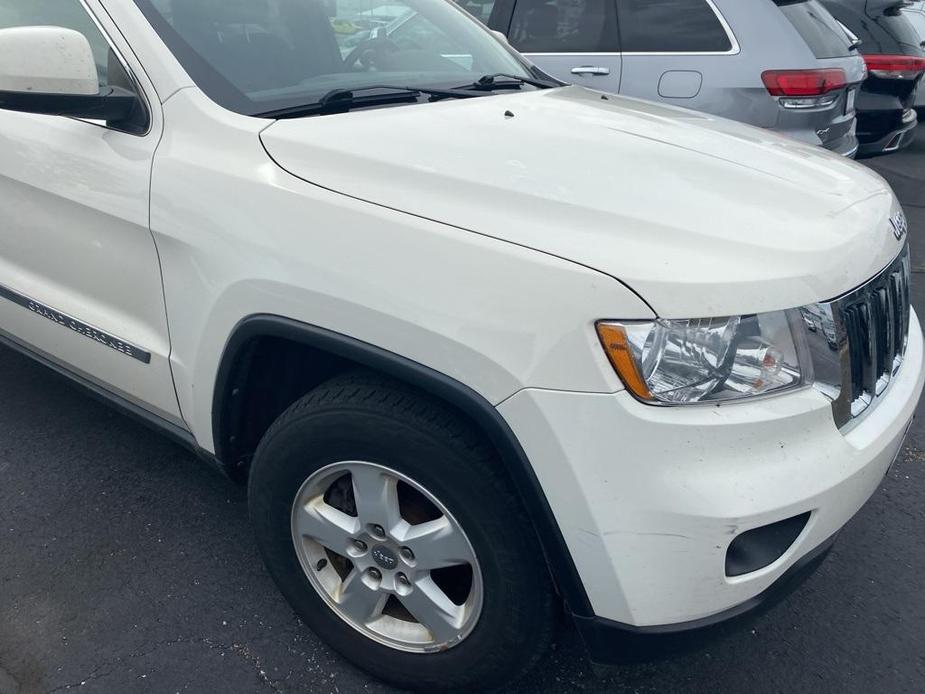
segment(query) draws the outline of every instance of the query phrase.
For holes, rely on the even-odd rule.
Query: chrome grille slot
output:
[[[869,342],[866,333],[866,322],[861,315],[864,306],[851,306],[845,308],[843,315],[846,330],[849,352],[852,356],[850,364],[850,380],[849,384],[852,402],[860,398],[865,389],[865,376]]]
[[[901,366],[907,343],[910,315],[910,261],[907,246],[887,268],[863,286],[839,298],[801,309],[810,327],[807,333],[816,376],[816,387],[833,400],[833,412],[838,427],[844,427],[877,404],[877,400],[887,389],[893,377]]]

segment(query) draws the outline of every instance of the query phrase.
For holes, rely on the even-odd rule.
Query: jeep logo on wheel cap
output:
[[[384,569],[391,570],[397,566],[398,562],[396,555],[387,547],[383,545],[379,545],[372,550],[371,555],[378,565]]]

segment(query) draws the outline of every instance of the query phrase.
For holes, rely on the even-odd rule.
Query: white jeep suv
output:
[[[408,31],[384,33],[369,0],[3,0],[0,11],[0,337],[180,441],[249,487],[251,517],[268,569],[300,618],[344,655],[392,684],[418,689],[488,689],[514,678],[542,656],[562,607],[576,621],[594,662],[609,663],[657,635],[709,625],[763,603],[817,563],[841,528],[872,495],[899,450],[923,385],[922,333],[910,303],[905,217],[881,178],[835,155],[733,122],[555,83],[451,3],[440,0],[389,0],[409,8]]]

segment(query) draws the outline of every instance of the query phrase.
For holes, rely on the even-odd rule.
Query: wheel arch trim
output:
[[[338,356],[410,384],[452,405],[469,417],[489,439],[496,449],[522,500],[541,543],[551,573],[570,614],[581,617],[594,617],[593,609],[564,538],[540,483],[521,445],[508,423],[491,403],[470,387],[432,368],[361,340],[319,327],[272,314],[255,314],[238,321],[225,345],[213,390],[212,423],[214,448],[217,458],[229,466],[236,462],[228,459],[229,442],[225,430],[226,412],[238,361],[252,339],[264,337],[282,338]]]

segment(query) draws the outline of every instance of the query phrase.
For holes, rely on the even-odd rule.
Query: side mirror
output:
[[[77,31],[59,27],[37,27],[0,28],[0,109],[40,114],[104,120],[112,125],[125,124],[130,131],[132,122],[143,110],[136,95],[131,91],[117,87],[100,88],[95,60],[88,39]]]

